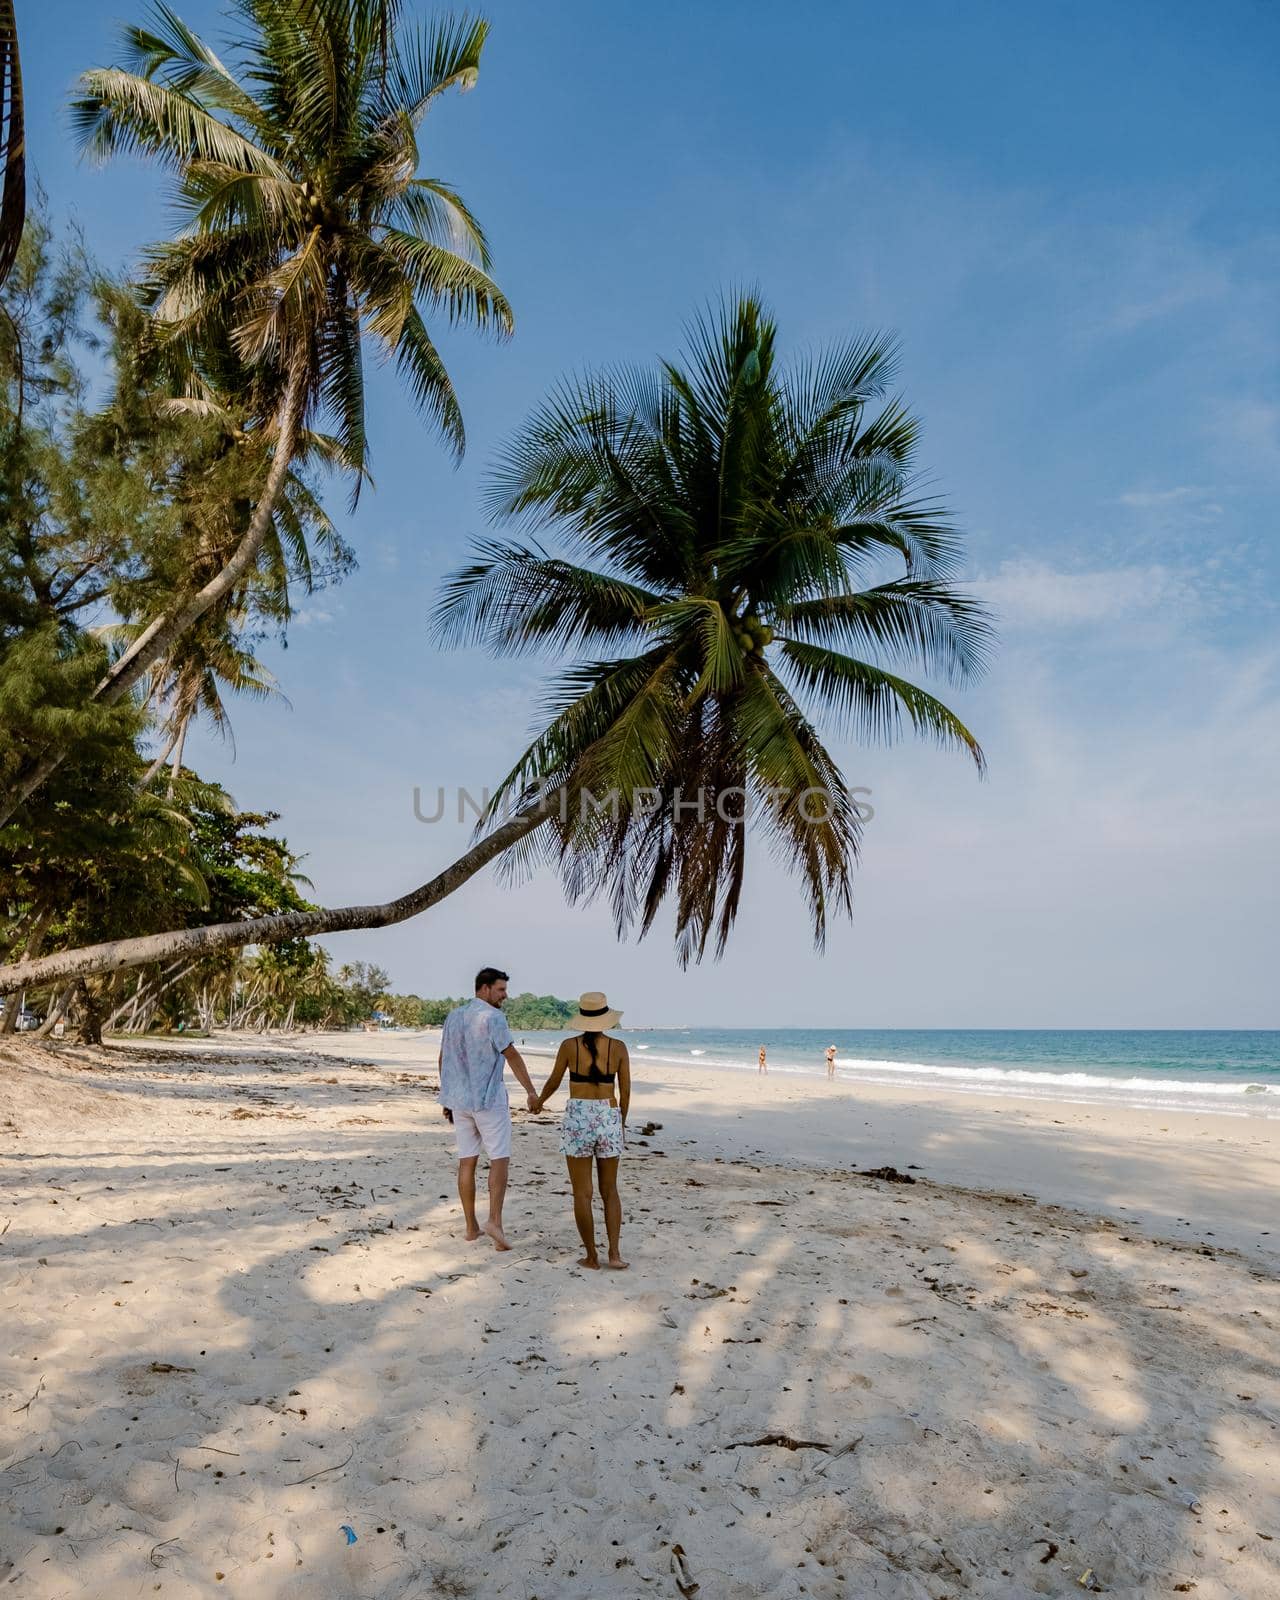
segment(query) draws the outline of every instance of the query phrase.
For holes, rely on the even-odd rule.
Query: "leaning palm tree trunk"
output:
[[[196,593],[153,620],[121,656],[95,688],[91,699],[106,706],[120,702],[153,666],[169,653],[174,643],[210,609],[235,589],[255,562],[265,540],[295,452],[303,402],[305,373],[299,368],[291,374],[279,412],[276,447],[264,488],[247,530],[224,568]],[[0,826],[4,826],[22,804],[36,792],[69,754],[69,746],[53,746],[46,749],[30,770],[0,800]]]
[[[187,734],[190,724],[191,718],[188,714],[181,721],[178,735],[173,752],[168,783],[167,794],[169,799],[173,798],[176,783],[181,771]]]
[[[256,978],[243,992],[237,995],[233,994],[228,1010],[227,1028],[231,1030],[238,1030],[247,1026],[248,1020],[259,991],[259,982]]]
[[[305,391],[305,370],[296,365],[290,376],[278,415],[276,445],[264,488],[244,536],[223,569],[185,602],[156,618],[127,649],[95,689],[94,698],[106,704],[117,703],[199,618],[233,591],[252,567],[266,538],[295,453]]]
[[[284,913],[109,942],[58,953],[38,960],[0,967],[0,995],[22,986],[78,979],[84,996],[83,978],[220,950],[330,933],[393,925],[417,915],[445,899],[484,866],[522,840],[561,809],[560,795],[549,792],[492,832],[443,872],[404,896],[384,904]]]
[[[72,997],[73,985],[66,985],[56,996],[44,1021],[32,1037],[41,1038],[49,1036],[63,1015]]]
[[[0,0],[0,124],[3,128],[3,185],[0,191],[0,284],[5,280],[16,257],[24,228],[26,202],[24,105],[15,12],[13,0]]]
[[[159,753],[140,781],[138,787],[140,792],[144,792],[149,789],[162,767],[166,764],[178,743],[180,735],[184,730],[180,728],[173,733],[164,749]]]
[[[146,1012],[154,1008],[156,1001],[186,975],[196,963],[192,961],[179,961],[160,971],[143,979],[133,993],[113,1011],[104,1024],[104,1030],[113,1030],[127,1011],[128,1017],[124,1031],[139,1031],[138,1024],[140,1006]]]

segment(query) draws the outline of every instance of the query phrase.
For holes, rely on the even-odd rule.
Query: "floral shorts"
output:
[[[569,1098],[561,1125],[560,1152],[571,1157],[619,1158],[623,1154],[624,1142],[621,1110],[607,1101],[584,1098]]]

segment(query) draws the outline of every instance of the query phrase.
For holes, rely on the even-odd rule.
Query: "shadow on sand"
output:
[[[120,1097],[119,1139],[26,1138],[5,1196],[23,1216],[0,1241],[8,1347],[0,1580],[31,1596],[476,1597],[559,1600],[650,1595],[891,1597],[896,1600],[1075,1595],[1247,1597],[1280,1595],[1274,1477],[1278,1445],[1277,1286],[1256,1264],[1194,1244],[1151,1243],[1121,1224],[1008,1198],[672,1153],[681,1130],[669,1124],[623,1162],[628,1274],[578,1272],[567,1184],[549,1116],[518,1123],[508,1223],[518,1246],[508,1257],[461,1240],[446,1133],[423,1078],[266,1053],[250,1059],[111,1069],[93,1080]],[[174,1109],[208,1114],[171,1138],[160,1125]],[[895,1165],[928,1164],[927,1150],[884,1150]],[[237,1105],[258,1114],[232,1135]]]

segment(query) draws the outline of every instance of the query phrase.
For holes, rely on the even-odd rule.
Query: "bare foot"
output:
[[[613,1270],[627,1270],[630,1264],[620,1258],[620,1256],[610,1255],[607,1261],[607,1266]]]
[[[600,1264],[597,1257],[591,1256],[580,1258],[576,1264],[580,1267],[595,1270],[599,1269]]]
[[[478,1226],[474,1226],[467,1229],[464,1235],[466,1242],[473,1242],[481,1237],[481,1231]]]
[[[511,1248],[501,1227],[492,1221],[487,1221],[483,1228],[483,1232],[490,1237],[498,1251],[509,1251]]]

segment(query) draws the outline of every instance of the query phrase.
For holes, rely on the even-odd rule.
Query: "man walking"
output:
[[[526,1092],[528,1109],[537,1110],[538,1096],[501,1009],[507,997],[508,974],[487,966],[475,976],[475,999],[451,1011],[444,1022],[439,1060],[440,1098],[445,1117],[454,1124],[457,1144],[459,1194],[469,1241],[487,1234],[500,1252],[510,1248],[502,1227],[503,1204],[507,1187],[512,1131],[509,1101],[503,1077],[504,1060]],[[476,1213],[476,1169],[482,1147],[489,1159],[489,1216],[481,1229]]]

